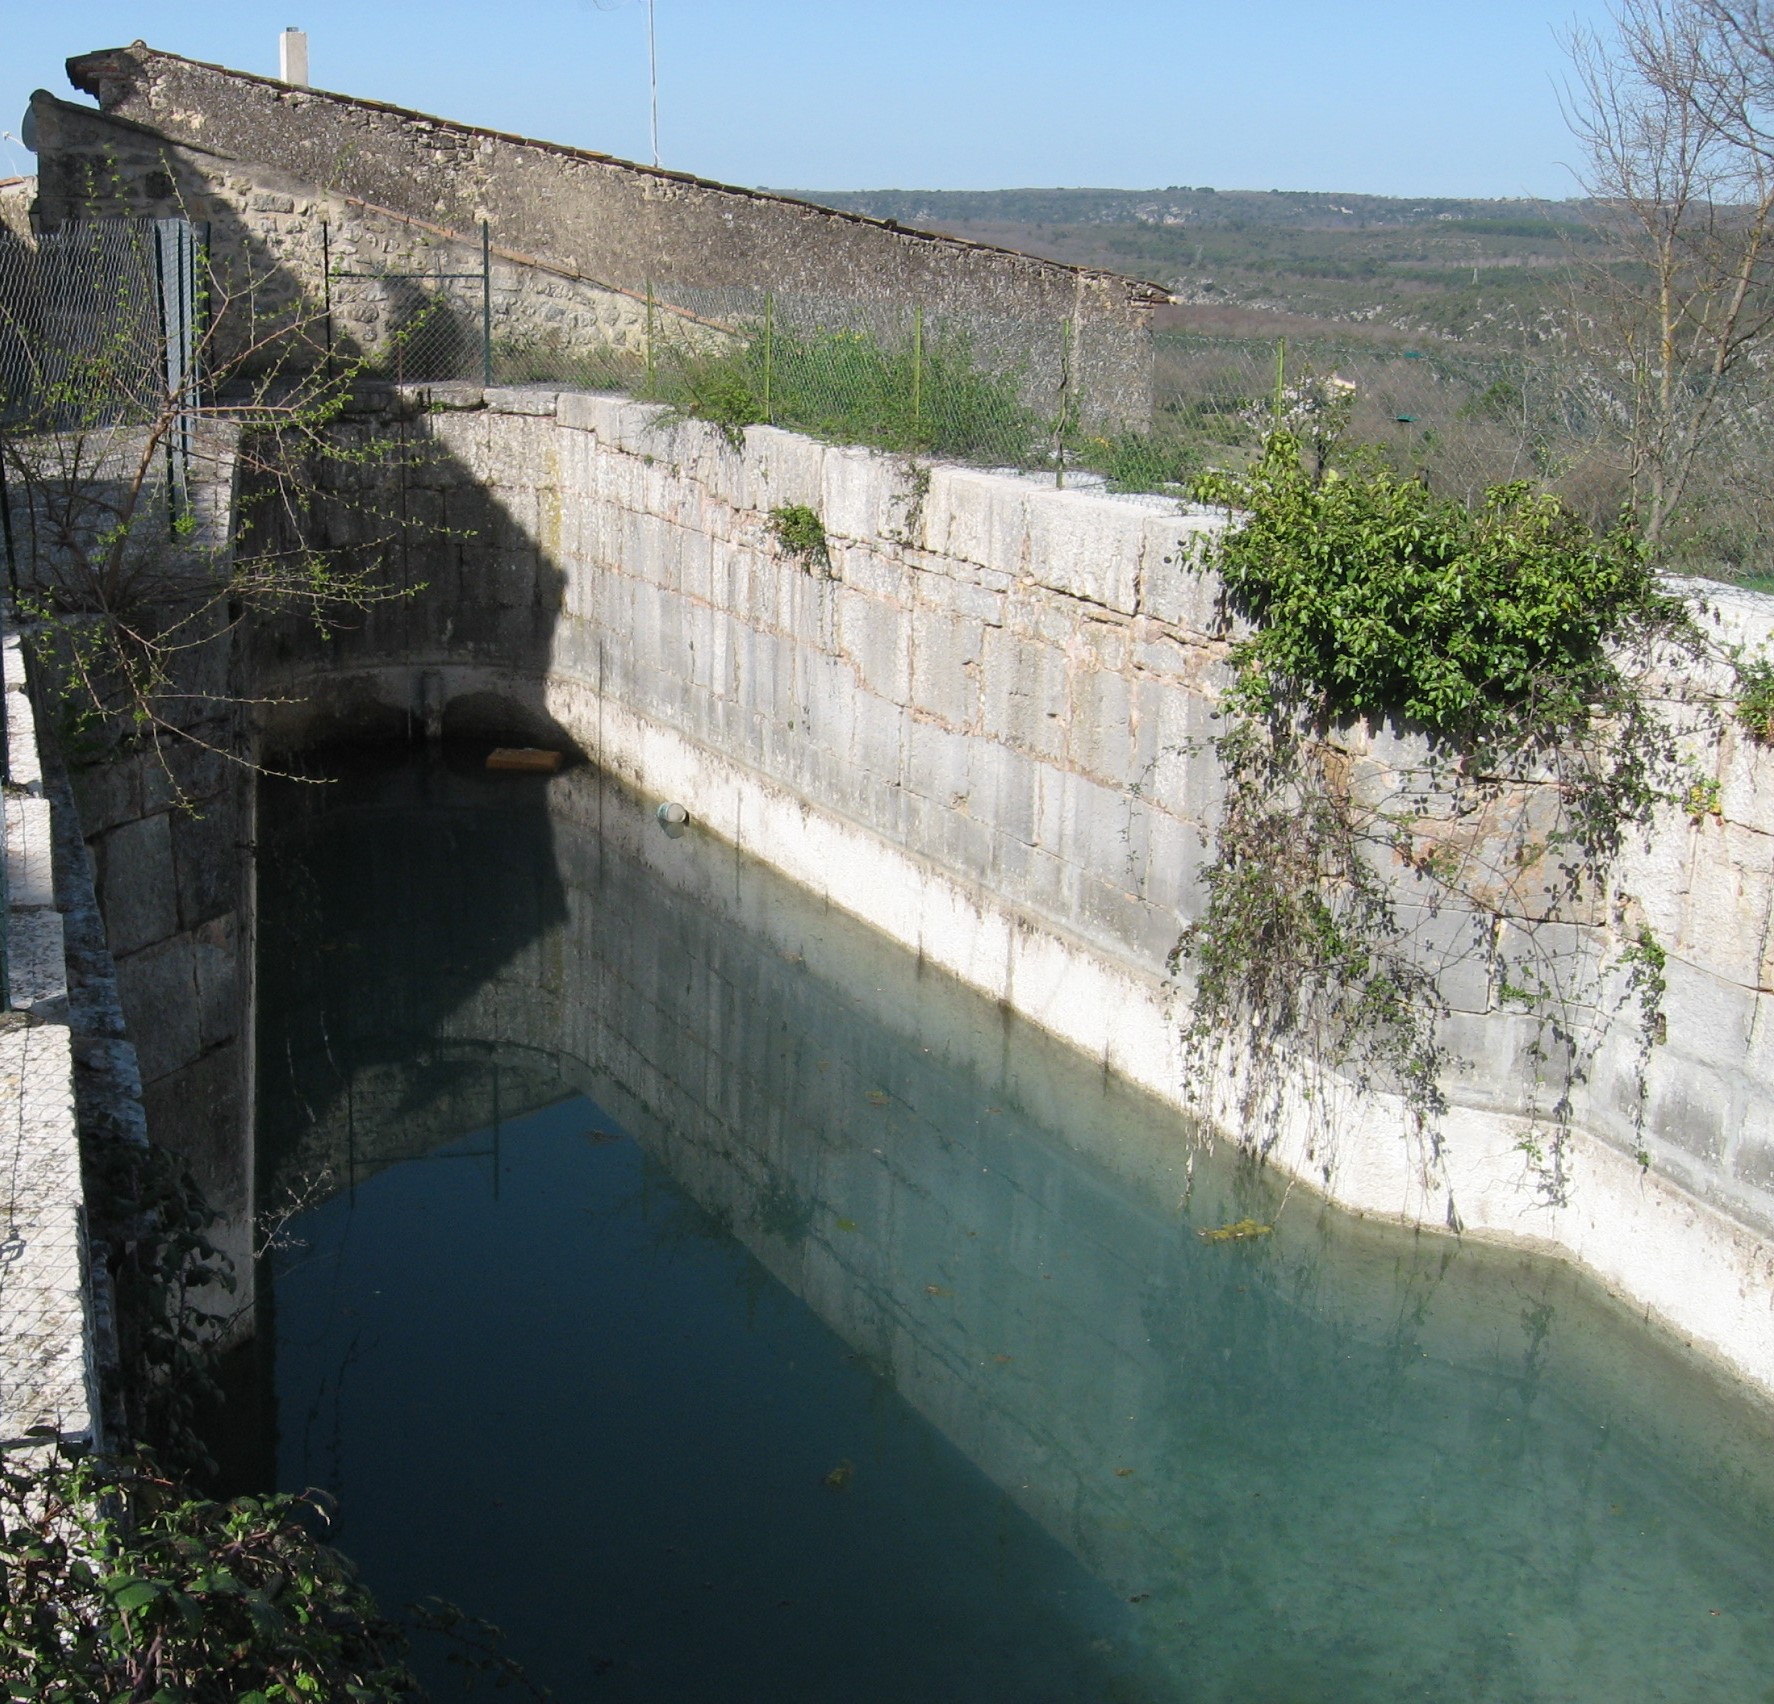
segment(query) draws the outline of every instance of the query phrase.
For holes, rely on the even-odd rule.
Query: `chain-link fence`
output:
[[[1278,423],[1310,439],[1330,433],[1444,494],[1470,503],[1501,482],[1524,478],[1552,491],[1598,526],[1612,522],[1632,497],[1636,415],[1629,375],[1554,343],[1512,353],[1442,342],[1411,349],[1349,334],[1276,339],[1172,329],[1155,335],[1151,419],[1141,427],[1104,425],[1127,411],[1095,391],[1076,320],[750,286],[697,289],[655,281],[627,289],[500,249],[489,227],[470,237],[405,221],[319,231],[319,275],[302,293],[302,337],[346,375],[356,367],[401,381],[454,380],[618,391],[663,402],[731,430],[768,422],[828,439],[1069,477],[1094,475],[1121,489],[1185,492],[1200,471],[1244,466]],[[182,221],[100,220],[28,242],[0,234],[0,422],[148,410],[188,380],[203,301],[204,237]],[[1765,562],[1774,527],[1774,393],[1761,370],[1745,367],[1719,399],[1666,543],[1679,565],[1734,575]]]
[[[831,439],[1071,477],[1093,474],[1119,489],[1186,492],[1200,471],[1242,467],[1277,425],[1372,455],[1448,496],[1475,503],[1493,485],[1525,479],[1553,492],[1597,526],[1612,523],[1632,497],[1633,400],[1605,367],[1552,345],[1515,353],[1439,343],[1419,350],[1331,335],[1283,340],[1166,330],[1154,338],[1153,415],[1143,428],[1103,426],[1108,410],[1091,392],[1074,322],[758,288],[693,289],[655,284],[629,291],[502,255],[484,231],[478,246],[444,235],[423,238],[396,269],[334,268],[328,317],[389,376],[614,390],[667,403],[735,431],[760,421]],[[1766,493],[1770,420],[1759,375],[1747,375],[1720,408],[1668,547],[1683,565],[1727,572],[1764,558],[1774,511]]]
[[[449,236],[416,236],[393,266],[328,263],[326,306],[334,357],[363,359],[378,373],[405,382],[457,379],[618,391],[665,402],[735,431],[754,423],[774,424],[828,438],[1009,467],[1061,469],[1078,464],[1080,422],[1106,411],[1079,378],[1078,329],[1072,319],[1023,317],[745,286],[701,289],[653,282],[629,290],[501,255],[484,232],[478,250]]]
[[[152,425],[161,429],[164,505],[173,517],[184,509],[189,488],[194,419],[201,405],[200,363],[206,290],[207,233],[187,220],[109,218],[77,223],[27,240],[0,230],[0,434],[14,441],[14,456],[0,455],[0,511],[9,572],[16,578],[15,520],[6,485],[6,464],[33,445],[32,462],[50,473],[71,459],[83,467],[104,456],[95,436]]]
[[[28,239],[0,231],[0,422],[60,429],[142,416],[156,411],[193,376],[202,299],[203,233],[186,220],[109,218],[83,222]]]

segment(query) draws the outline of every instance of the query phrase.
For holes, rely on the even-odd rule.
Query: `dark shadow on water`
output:
[[[389,1602],[437,1592],[507,1627],[513,1652],[567,1699],[1359,1701],[1765,1699],[1774,1683],[1774,1639],[1760,1601],[1774,1558],[1767,1422],[1561,1265],[1360,1225],[1224,1155],[1197,1155],[1172,1115],[697,830],[668,840],[646,806],[588,768],[543,782],[410,755],[347,766],[334,787],[262,786],[260,1103],[263,1199],[308,1195],[261,1291],[277,1477],[341,1495],[341,1540]],[[1276,1227],[1251,1241],[1211,1243],[1197,1233],[1245,1217]]]

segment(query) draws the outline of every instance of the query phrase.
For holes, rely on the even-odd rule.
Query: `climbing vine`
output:
[[[1246,474],[1204,476],[1197,496],[1228,511],[1229,528],[1206,558],[1246,631],[1232,643],[1216,751],[1227,790],[1201,918],[1183,933],[1171,960],[1195,979],[1184,1053],[1198,1095],[1239,1056],[1243,1128],[1265,1150],[1277,1137],[1290,1096],[1313,1102],[1324,1074],[1399,1095],[1426,1159],[1434,1157],[1445,1099],[1449,970],[1465,969],[1466,1001],[1524,1011],[1531,1019],[1536,1122],[1522,1148],[1548,1197],[1563,1199],[1572,1098],[1614,1007],[1635,998],[1645,1007],[1645,1034],[1660,1035],[1661,956],[1649,929],[1625,927],[1631,898],[1613,891],[1614,864],[1630,829],[1681,792],[1677,742],[1639,685],[1660,647],[1696,648],[1699,638],[1681,602],[1661,589],[1631,517],[1601,533],[1523,482],[1496,487],[1471,508],[1356,454],[1337,454],[1278,429]],[[1630,944],[1608,964],[1568,926],[1612,915]],[[1330,1131],[1311,1137],[1311,1156],[1328,1172]]]

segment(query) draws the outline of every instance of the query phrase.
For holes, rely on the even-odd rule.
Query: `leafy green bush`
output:
[[[1204,475],[1196,494],[1243,517],[1220,541],[1213,563],[1234,601],[1257,630],[1233,649],[1242,706],[1255,713],[1306,699],[1330,717],[1399,715],[1439,735],[1474,741],[1532,732],[1544,739],[1583,725],[1619,692],[1620,678],[1607,643],[1681,624],[1680,601],[1658,590],[1645,550],[1628,522],[1599,535],[1557,501],[1522,482],[1495,487],[1472,509],[1375,465],[1314,477],[1294,436],[1276,432],[1246,475]]]
[[[379,1612],[344,1560],[308,1530],[319,1506],[287,1496],[243,1497],[222,1504],[191,1495],[144,1463],[112,1469],[90,1460],[8,1458],[0,1466],[0,1685],[5,1697],[42,1704],[85,1704],[95,1699],[189,1701],[193,1704],[269,1704],[269,1700],[378,1700],[416,1695],[419,1688],[404,1664],[405,1638]]]
[[[1676,743],[1630,672],[1633,646],[1658,636],[1694,648],[1699,637],[1679,600],[1658,590],[1644,547],[1629,522],[1599,534],[1551,497],[1520,483],[1495,487],[1471,508],[1331,443],[1307,454],[1296,435],[1274,432],[1246,475],[1208,474],[1196,494],[1233,512],[1209,562],[1254,630],[1231,649],[1235,671],[1214,745],[1226,791],[1202,914],[1184,931],[1171,961],[1196,979],[1183,1050],[1191,1090],[1207,1102],[1219,1091],[1228,1036],[1249,1063],[1239,1085],[1243,1136],[1261,1151],[1282,1126],[1296,1092],[1317,1108],[1320,1071],[1399,1095],[1409,1133],[1433,1156],[1442,1112],[1445,999],[1433,963],[1396,908],[1398,862],[1426,884],[1430,913],[1447,903],[1473,918],[1503,918],[1485,824],[1511,817],[1518,825],[1505,859],[1535,871],[1549,918],[1578,897],[1608,891],[1625,828],[1671,798],[1681,771]],[[1546,1126],[1522,1139],[1546,1200],[1566,1200],[1572,1090],[1589,1066],[1573,1006],[1597,997],[1588,988],[1539,1007],[1536,1057],[1565,1059],[1546,1092]],[[1407,719],[1434,737],[1399,793],[1378,802],[1351,785],[1350,753],[1329,724],[1356,717]],[[1645,936],[1622,957],[1641,1002],[1640,1107],[1648,1052],[1661,1038],[1659,962]],[[1429,789],[1457,787],[1465,826],[1429,821],[1422,803]],[[1520,790],[1544,783],[1542,813],[1522,812]],[[1329,1153],[1337,1132],[1326,1120],[1309,1139]],[[1537,978],[1524,996],[1537,1004],[1550,990]],[[1319,449],[1328,448],[1334,471],[1319,473]]]

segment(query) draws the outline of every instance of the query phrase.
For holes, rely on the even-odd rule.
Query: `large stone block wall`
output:
[[[249,1296],[253,1214],[250,859],[252,830],[252,778],[220,749],[170,739],[165,747],[140,750],[74,769],[71,778],[123,1011],[137,1059],[148,1130],[158,1142],[178,1153],[223,1219],[215,1238],[234,1261]]]
[[[70,78],[101,102],[98,114],[40,93],[34,100],[40,141],[40,208],[48,224],[94,210],[172,212],[204,202],[239,208],[239,191],[226,186],[206,196],[203,188],[250,176],[246,213],[263,213],[265,199],[333,197],[466,235],[486,221],[508,255],[632,299],[649,293],[691,308],[711,293],[764,291],[873,308],[917,305],[972,327],[975,347],[1002,342],[1048,393],[1067,364],[1090,423],[1143,423],[1152,411],[1149,306],[1169,298],[1158,287],[747,190],[554,145],[467,127],[367,100],[301,89],[137,46],[70,60]],[[1057,333],[1062,321],[1072,325],[1070,344]]]
[[[169,668],[153,739],[123,738],[119,727],[85,727],[55,648],[66,640],[54,622],[39,632],[34,686],[41,710],[62,733],[51,762],[64,796],[57,807],[76,846],[62,855],[64,899],[83,900],[89,940],[73,955],[80,983],[102,986],[106,1012],[86,1009],[78,1024],[105,1046],[126,1048],[127,1064],[94,1068],[127,1084],[129,1139],[152,1138],[180,1156],[222,1219],[213,1238],[235,1262],[242,1305],[251,1294],[252,1178],[251,896],[253,787],[225,599],[199,610],[179,598],[179,579],[206,580],[227,569],[235,484],[235,434],[212,422],[198,430],[189,493],[194,529],[169,550],[155,525],[138,528],[136,537],[180,616],[182,641],[162,659]],[[11,510],[18,589],[27,598],[83,600],[93,595],[85,573],[62,553],[57,506],[14,485]],[[126,431],[88,449],[96,469],[132,474],[141,449]],[[151,491],[149,516],[162,513]]]
[[[1222,789],[1211,740],[1231,630],[1215,584],[1191,559],[1215,519],[1173,505],[831,447],[757,427],[735,449],[716,430],[605,396],[459,391],[414,398],[358,429],[405,433],[411,449],[378,499],[415,522],[387,566],[413,592],[330,643],[324,662],[293,630],[265,650],[260,687],[301,701],[266,717],[272,746],[354,726],[425,726],[569,741],[646,790],[680,799],[701,822],[1184,1109],[1179,1033],[1189,989],[1167,977],[1166,956],[1199,908]],[[1549,916],[1550,875],[1518,856],[1487,908],[1433,912],[1408,860],[1394,871],[1400,914],[1453,1009],[1446,1030],[1457,1059],[1435,1153],[1412,1144],[1398,1103],[1343,1087],[1256,1133],[1276,1159],[1347,1204],[1397,1218],[1561,1249],[1761,1382],[1774,1386],[1774,1252],[1770,1252],[1768,995],[1770,758],[1715,714],[1729,672],[1670,684],[1676,711],[1704,713],[1692,755],[1716,789],[1717,812],[1672,813],[1622,858],[1618,886],[1634,903]],[[1546,1137],[1545,1023],[1506,1000],[1505,984],[1530,960],[1556,978],[1580,1051],[1567,1195],[1554,1200],[1523,1145]],[[1640,1078],[1639,1013],[1624,982],[1621,951],[1647,921],[1668,948],[1667,1035]],[[1418,750],[1386,729],[1341,736],[1355,788],[1380,798],[1414,785]],[[1768,599],[1718,594],[1707,616],[1721,645],[1759,646],[1774,624]],[[830,561],[797,560],[775,540],[768,512],[800,503],[823,516]],[[323,542],[352,542],[363,491],[338,490],[315,511]],[[1232,1045],[1222,1098],[1185,1109],[1223,1126],[1234,1122],[1242,1060]],[[1493,835],[1500,865],[1544,804],[1527,791]]]

